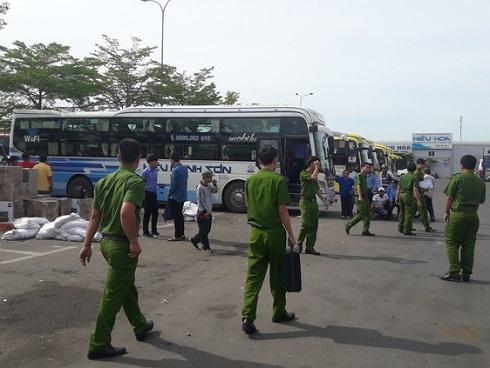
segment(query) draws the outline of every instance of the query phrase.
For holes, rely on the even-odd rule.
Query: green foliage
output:
[[[9,8],[9,3],[7,2],[4,2],[0,3],[0,16],[2,16],[6,14]],[[0,30],[4,28],[4,27],[7,23],[4,21],[3,17],[0,17]]]

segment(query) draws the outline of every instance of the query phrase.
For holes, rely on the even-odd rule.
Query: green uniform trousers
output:
[[[479,218],[477,212],[451,212],[445,230],[445,235],[449,265],[450,266],[449,271],[452,273],[459,273],[461,269],[464,275],[471,275],[473,267],[474,253],[474,249],[476,241],[476,237],[479,227]]]
[[[103,295],[99,305],[96,323],[95,330],[91,337],[90,342],[89,351],[94,352],[98,352],[108,348],[111,344],[111,334],[114,324],[116,316],[122,306],[127,317],[130,323],[133,327],[135,333],[143,332],[147,326],[147,322],[140,310],[138,303],[138,297],[137,290],[135,286],[135,272],[138,260],[129,257],[129,244],[123,241],[105,240],[100,243],[101,251],[109,266],[106,283]]]
[[[280,318],[285,314],[286,295],[284,272],[284,261],[286,242],[286,230],[281,226],[273,229],[264,229],[252,227],[250,235],[248,257],[248,269],[244,291],[244,301],[242,309],[242,318],[253,321],[256,319],[256,311],[259,293],[261,289],[263,281],[266,275],[268,264],[270,264],[270,287],[273,298],[273,318]]]
[[[350,228],[351,228],[357,224],[358,222],[363,221],[363,233],[368,232],[369,230],[370,225],[370,221],[369,204],[367,200],[360,200],[356,199],[356,202],[357,212],[353,219],[346,225]]]
[[[400,204],[399,227],[398,225],[399,230],[405,234],[412,233],[412,223],[416,205],[414,199],[413,193],[400,193],[400,198],[399,196]]]
[[[301,226],[298,241],[301,245],[306,238],[306,249],[313,249],[316,241],[319,218],[319,210],[318,205],[315,199],[311,200],[307,200],[302,198],[300,201],[301,221]]]
[[[419,207],[417,203],[414,203],[414,206],[418,206],[419,213],[420,217],[420,220],[424,227],[426,229],[430,227],[430,221],[429,223],[428,213],[425,201],[423,195],[423,193],[421,193],[421,204]]]

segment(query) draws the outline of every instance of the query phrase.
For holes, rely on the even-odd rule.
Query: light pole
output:
[[[300,103],[299,105],[301,108],[302,104],[303,98],[307,96],[314,95],[314,93],[310,92],[305,94],[296,93],[295,95],[299,96],[299,99]]]
[[[140,1],[147,2],[151,2],[155,3],[160,7],[162,15],[162,24],[161,47],[161,63],[163,66],[163,56],[164,38],[164,21],[165,11],[167,6],[171,0],[167,0],[164,6],[162,7],[161,3],[155,0],[142,0]]]

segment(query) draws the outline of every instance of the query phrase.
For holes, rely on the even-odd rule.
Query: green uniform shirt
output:
[[[418,180],[420,182],[424,180],[424,174],[422,170],[420,169],[416,169],[415,173],[414,174],[415,176]]]
[[[355,189],[355,193],[356,197],[359,197],[358,188],[359,185],[361,188],[361,192],[363,200],[366,200],[367,198],[367,181],[366,176],[365,176],[361,174],[357,174],[355,178],[355,183],[354,187]]]
[[[287,184],[285,179],[280,175],[269,170],[264,169],[248,178],[245,186],[248,223],[254,227],[271,229],[281,226],[281,222],[278,210],[278,205],[286,205],[290,203],[290,198]]]
[[[447,196],[452,197],[454,201],[451,207],[452,210],[460,212],[474,212],[478,210],[479,204],[484,203],[486,196],[486,192],[485,183],[478,176],[473,173],[458,173],[453,176],[444,191]]]
[[[120,220],[120,212],[123,202],[127,202],[136,205],[137,230],[139,227],[140,217],[139,210],[143,203],[145,192],[144,182],[143,178],[131,171],[122,168],[97,182],[94,193],[93,208],[101,210],[101,222],[100,226],[102,234],[124,237],[126,236],[123,230]]]
[[[302,197],[306,200],[311,200],[315,199],[317,191],[318,191],[319,187],[318,180],[311,180],[311,174],[309,170],[305,170],[300,173],[301,188],[301,197]]]
[[[413,173],[409,172],[405,174],[404,174],[400,177],[399,186],[400,193],[413,193],[414,189],[414,187],[418,189],[419,181],[418,177]]]

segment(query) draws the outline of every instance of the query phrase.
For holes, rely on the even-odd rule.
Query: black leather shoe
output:
[[[318,252],[313,248],[309,249],[310,248],[306,248],[305,250],[305,254],[309,254],[318,256],[319,255],[321,254]]]
[[[363,231],[362,236],[374,236],[376,235],[368,231],[364,232]]]
[[[462,279],[463,282],[469,282],[470,280],[470,274],[463,274]]]
[[[154,325],[154,322],[152,321],[148,321],[148,324],[146,328],[143,332],[136,334],[135,333],[136,340],[141,342],[145,340],[149,332],[153,329]]]
[[[407,232],[409,233],[404,233],[404,235],[409,236],[414,236],[417,234],[413,232]]]
[[[143,233],[143,237],[148,238],[153,238],[153,235],[149,233]]]
[[[127,353],[127,351],[124,347],[116,348],[111,346],[105,350],[98,352],[88,352],[87,356],[89,360],[94,360],[113,357],[116,356],[123,355]]]
[[[437,230],[429,226],[429,228],[428,226],[425,230],[425,232],[432,233],[437,232]]]
[[[161,234],[156,231],[152,231],[152,235],[156,237],[161,236],[159,235]]]
[[[345,226],[345,231],[347,235],[350,235],[350,227],[347,223]]]
[[[257,330],[252,320],[244,319],[242,322],[242,331],[246,333],[248,335],[254,334]]]
[[[399,228],[398,231],[399,232],[403,234],[404,232],[404,230]]]
[[[291,321],[295,319],[295,313],[291,312],[291,313],[286,311],[281,317],[277,318],[273,318],[272,320],[274,323],[278,323]]]
[[[441,276],[440,275],[440,279],[446,281],[459,282],[461,279],[461,277],[459,273],[449,273],[449,272],[445,274]]]

